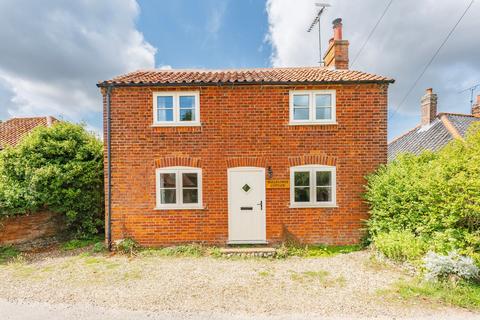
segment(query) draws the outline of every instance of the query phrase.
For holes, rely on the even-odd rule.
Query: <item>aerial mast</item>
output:
[[[479,84],[474,85],[459,92],[460,93],[462,93],[466,91],[470,91],[470,105],[472,108],[474,101],[474,92],[480,87],[480,83],[477,83]]]
[[[321,16],[328,6],[329,8],[331,4],[323,3],[316,3],[315,5],[320,8],[317,13],[311,24],[307,30],[307,32],[311,32],[315,26],[316,25],[318,24],[319,47],[319,62],[320,66],[324,66],[324,62],[322,57],[321,40],[321,27],[320,20]]]

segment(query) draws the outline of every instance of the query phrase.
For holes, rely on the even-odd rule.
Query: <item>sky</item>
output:
[[[102,131],[102,100],[96,82],[137,69],[154,68],[241,68],[295,66],[318,66],[318,34],[305,32],[316,13],[315,0],[121,0],[50,0],[40,1],[18,0],[1,0],[0,5],[0,119],[4,120],[16,116],[52,115],[69,121],[85,123],[88,129],[98,133]],[[474,2],[436,58],[408,96],[403,99],[425,66],[472,0],[394,0],[376,29],[360,53],[360,49],[387,6],[390,0],[321,0],[330,4],[321,21],[323,50],[332,34],[331,21],[340,16],[344,21],[344,39],[349,40],[351,69],[384,75],[397,80],[389,89],[389,140],[418,125],[420,118],[420,99],[426,88],[432,87],[439,97],[439,111],[465,113],[470,113],[470,91],[459,92],[480,82],[480,1]],[[480,86],[475,94],[480,94]]]

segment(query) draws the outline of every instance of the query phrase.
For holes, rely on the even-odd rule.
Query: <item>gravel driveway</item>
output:
[[[424,318],[439,319],[480,318],[477,314],[460,309],[434,305],[422,300],[402,302],[378,293],[405,275],[395,270],[371,262],[369,253],[364,251],[324,258],[291,258],[284,260],[250,259],[237,260],[208,258],[177,258],[152,256],[129,258],[122,256],[73,256],[47,257],[33,262],[16,263],[0,266],[0,318],[5,319],[57,319],[47,316],[32,318],[15,318],[15,309],[24,311],[31,309],[34,316],[53,310],[52,314],[62,315],[66,318],[77,319],[73,315],[77,309],[96,314],[103,310],[103,319],[216,319],[311,319],[326,317],[334,319],[347,318]],[[84,312],[78,319],[89,319]],[[4,317],[1,313],[10,310]]]

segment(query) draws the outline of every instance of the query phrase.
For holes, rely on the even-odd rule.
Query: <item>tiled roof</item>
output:
[[[46,126],[58,120],[51,116],[49,121],[48,117],[30,117],[28,118],[13,118],[8,120],[4,122],[0,122],[0,150],[4,148],[8,145],[13,146],[20,142],[22,138],[36,127],[39,126]]]
[[[446,114],[449,120],[457,130],[459,134],[463,137],[464,137],[472,123],[480,122],[480,118],[466,115],[458,114]]]
[[[252,69],[214,70],[141,70],[119,76],[99,83],[98,86],[105,86],[109,84],[126,85],[151,85],[184,84],[221,84],[244,83],[248,84],[263,83],[283,84],[294,83],[327,82],[387,82],[394,83],[393,79],[363,72],[350,70],[338,70],[322,67],[293,67],[291,68],[274,68]]]
[[[426,126],[418,126],[389,143],[388,148],[388,161],[392,161],[397,156],[402,153],[411,153],[417,155],[426,150],[436,151],[442,148],[458,134],[463,138],[471,124],[480,121],[480,117],[475,117],[471,115],[460,114],[440,113],[430,125]],[[446,121],[453,126],[453,130],[445,123]]]

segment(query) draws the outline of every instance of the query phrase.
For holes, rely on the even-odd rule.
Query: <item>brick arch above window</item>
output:
[[[241,167],[264,167],[266,166],[266,162],[265,158],[261,157],[232,157],[234,158],[229,158],[225,161],[227,161],[227,166],[228,168]]]
[[[201,161],[199,158],[195,158],[183,156],[170,156],[172,157],[167,157],[159,158],[155,159],[155,168],[172,167],[178,166],[185,167],[193,167],[200,168],[201,166]]]
[[[305,165],[315,164],[320,165],[336,166],[337,164],[337,158],[326,154],[309,154],[307,155],[297,156],[293,157],[289,157],[289,163],[290,167]]]

